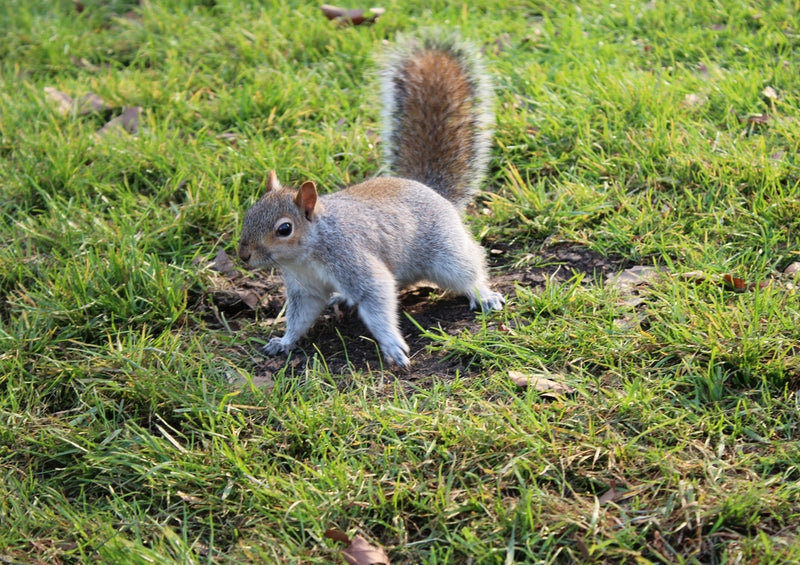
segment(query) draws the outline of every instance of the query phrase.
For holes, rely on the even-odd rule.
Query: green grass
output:
[[[631,563],[782,563],[800,560],[800,400],[800,299],[797,280],[780,273],[800,256],[800,5],[796,2],[518,2],[383,4],[388,12],[372,27],[336,28],[310,3],[84,0],[80,15],[72,2],[6,0],[0,7],[0,368],[0,561],[34,563],[327,563],[336,558],[338,545],[322,536],[332,526],[385,546],[394,563],[626,562]],[[509,244],[500,272],[536,263],[536,252],[548,243],[567,242],[626,263],[665,267],[665,273],[640,288],[635,308],[626,289],[582,276],[515,291],[506,309],[473,333],[428,332],[432,349],[470,361],[470,371],[454,379],[431,378],[413,381],[356,366],[349,374],[330,374],[321,358],[280,371],[271,390],[228,383],[260,376],[251,336],[265,337],[258,320],[245,320],[239,333],[208,327],[196,309],[211,279],[202,266],[222,246],[233,255],[243,211],[258,197],[269,168],[291,183],[310,177],[327,190],[369,177],[381,167],[372,61],[385,39],[429,25],[455,28],[484,48],[498,91],[496,140],[487,192],[472,226],[487,245]],[[113,107],[142,106],[138,135],[95,136],[109,116],[60,114],[43,88],[51,86],[76,97],[93,91]],[[560,375],[577,393],[553,400],[510,383],[508,370]],[[722,283],[726,274],[757,284],[752,292],[734,293]]]

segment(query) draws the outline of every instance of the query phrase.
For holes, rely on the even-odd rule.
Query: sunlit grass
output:
[[[796,279],[782,271],[800,258],[798,10],[792,3],[537,2],[392,4],[373,27],[336,28],[313,5],[300,3],[83,1],[33,2],[10,0],[0,8],[0,326],[0,561],[63,563],[328,563],[337,558],[337,546],[323,535],[329,527],[360,534],[386,548],[394,563],[723,562],[781,563],[799,561],[798,410],[800,301]],[[500,272],[536,264],[539,249],[558,242],[581,246],[624,263],[658,267],[660,274],[632,290],[584,273],[515,290],[504,312],[482,318],[476,332],[426,331],[433,350],[465,359],[469,372],[408,382],[400,375],[354,366],[345,374],[332,375],[321,357],[277,371],[268,390],[252,385],[258,365],[249,336],[265,337],[261,320],[244,320],[238,332],[209,327],[195,310],[208,280],[204,267],[220,247],[233,253],[243,211],[259,196],[270,168],[290,183],[311,177],[325,192],[379,173],[380,147],[373,57],[394,34],[432,25],[456,28],[483,48],[497,88],[497,130],[489,181],[470,226],[489,245],[504,244]],[[45,86],[79,97],[93,91],[111,107],[142,106],[138,134],[97,135],[109,114],[60,114]],[[551,375],[574,387],[575,393],[554,399],[512,384],[508,370]],[[725,278],[743,280],[748,291],[735,293]]]

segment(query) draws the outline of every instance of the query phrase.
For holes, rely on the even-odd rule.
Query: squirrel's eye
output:
[[[284,222],[277,227],[276,232],[277,236],[282,237],[289,237],[292,233],[292,224],[288,222]]]

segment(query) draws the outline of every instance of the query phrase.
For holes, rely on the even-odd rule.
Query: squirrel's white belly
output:
[[[305,262],[282,266],[284,277],[290,276],[302,286],[307,291],[326,300],[333,294],[340,292],[339,285],[328,268],[324,265],[314,260],[307,260]]]

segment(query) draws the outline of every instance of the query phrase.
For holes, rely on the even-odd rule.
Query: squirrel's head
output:
[[[302,260],[303,245],[310,228],[321,208],[315,184],[310,181],[304,182],[298,190],[281,186],[274,171],[270,171],[265,194],[246,213],[243,222],[238,251],[240,258],[254,268],[287,264]]]

